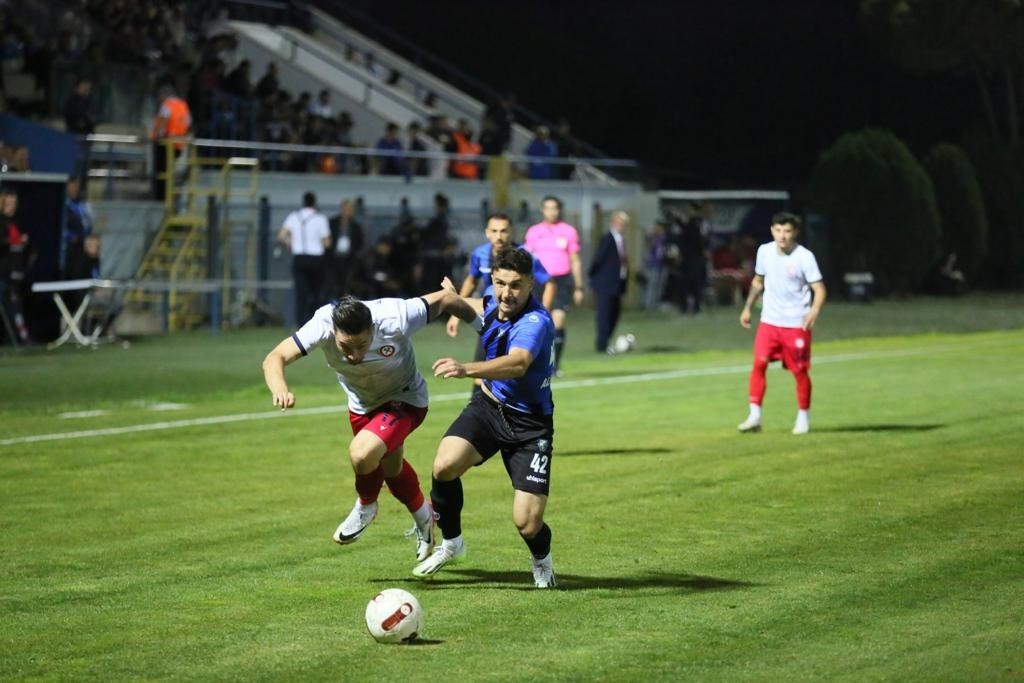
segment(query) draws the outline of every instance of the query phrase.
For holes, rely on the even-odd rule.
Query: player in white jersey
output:
[[[812,329],[826,299],[826,289],[816,260],[812,252],[797,243],[801,221],[794,213],[782,212],[773,217],[771,227],[773,241],[760,246],[756,255],[755,272],[748,297],[740,316],[740,324],[748,329],[751,325],[751,307],[763,291],[763,305],[754,344],[754,360],[749,382],[749,416],[738,426],[739,432],[756,432],[761,430],[761,407],[766,388],[766,371],[769,361],[778,360],[795,376],[798,408],[793,434],[805,434],[809,431],[811,392],[811,382],[809,376]]]
[[[285,367],[320,347],[329,366],[348,395],[349,417],[354,436],[349,445],[349,457],[355,474],[356,504],[332,536],[337,544],[356,542],[376,516],[378,508],[377,499],[384,483],[398,500],[405,504],[415,520],[418,562],[426,558],[433,548],[433,513],[421,490],[417,474],[404,457],[404,440],[421,424],[427,412],[428,398],[426,383],[417,368],[411,336],[442,312],[447,312],[480,329],[482,321],[475,310],[454,293],[442,290],[421,297],[408,299],[389,298],[364,302],[349,296],[321,307],[297,332],[280,342],[263,360],[264,379],[272,395],[272,403],[283,411],[295,406],[295,398],[286,381]]]

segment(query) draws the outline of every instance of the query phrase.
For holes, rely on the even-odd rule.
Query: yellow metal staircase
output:
[[[232,251],[232,230],[239,224],[248,225],[247,248],[254,250],[256,210],[245,213],[244,218],[228,217],[233,196],[232,169],[242,168],[249,172],[249,182],[242,192],[253,207],[258,185],[259,164],[256,159],[232,157],[227,159],[197,157],[194,145],[188,144],[185,152],[187,161],[184,177],[176,177],[172,149],[174,141],[168,140],[167,166],[163,171],[166,179],[165,218],[140,264],[135,277],[140,286],[126,293],[125,304],[137,314],[165,317],[167,331],[189,329],[199,324],[208,313],[205,306],[210,274],[208,219],[206,198],[212,196],[219,198],[222,215],[219,238],[225,285],[222,300],[225,306],[231,305],[226,281],[230,280]],[[203,168],[219,167],[220,173],[216,176],[202,173]]]

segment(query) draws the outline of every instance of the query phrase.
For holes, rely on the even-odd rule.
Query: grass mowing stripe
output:
[[[14,437],[0,440],[0,446],[6,446],[51,441],[56,441],[203,426],[276,418],[285,415],[279,411],[260,412],[187,419],[105,428]],[[652,381],[744,373],[749,371],[750,364],[694,368],[668,371],[576,380],[560,381],[557,385],[557,389],[568,389]],[[919,355],[923,353],[936,353],[956,351],[987,346],[995,342],[987,341],[973,344],[968,342],[934,347],[892,350],[881,352],[848,353],[814,359],[815,364],[840,363],[886,357]],[[344,410],[345,406],[332,405],[312,408],[292,409],[289,414],[301,416],[326,414]],[[444,402],[466,399],[467,392],[431,396],[431,402]]]

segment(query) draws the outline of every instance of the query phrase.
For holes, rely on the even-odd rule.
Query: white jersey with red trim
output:
[[[345,360],[335,341],[332,318],[333,304],[328,304],[317,309],[312,318],[291,336],[304,354],[317,347],[322,349],[328,365],[337,373],[338,381],[349,397],[349,408],[353,413],[366,414],[386,402],[399,401],[420,407],[428,406],[427,384],[417,368],[411,335],[428,323],[429,307],[423,298],[400,299],[388,298],[364,302],[371,311],[373,323],[373,337],[369,349],[361,362],[353,365]]]
[[[761,245],[757,251],[755,273],[764,278],[764,291],[760,321],[780,327],[798,328],[803,326],[803,318],[809,311],[812,298],[810,284],[823,279],[813,252],[798,244],[788,255],[781,251],[774,241]]]

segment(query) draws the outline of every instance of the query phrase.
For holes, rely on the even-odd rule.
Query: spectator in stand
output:
[[[403,149],[399,134],[399,125],[390,122],[386,127],[384,136],[378,140],[374,148],[379,154],[374,159],[379,174],[393,176],[406,174],[406,169],[404,159],[401,154]]]
[[[664,290],[666,271],[666,262],[668,241],[667,234],[667,226],[664,221],[658,220],[653,225],[646,238],[646,250],[644,263],[645,269],[644,280],[645,278],[644,308],[649,311],[657,309],[661,301]]]
[[[505,94],[489,106],[484,113],[484,119],[489,119],[493,122],[496,139],[496,144],[499,150],[498,154],[508,149],[512,138],[512,128],[515,120],[514,116],[515,96],[511,94]],[[485,126],[481,122],[481,130]]]
[[[31,172],[30,151],[27,145],[21,145],[14,148],[9,170],[20,172]]]
[[[482,148],[472,140],[473,132],[468,121],[460,118],[456,131],[452,134],[452,148],[447,151],[460,155],[449,164],[449,177],[473,180],[479,179],[479,162],[474,157],[480,154]]]
[[[419,122],[413,121],[407,126],[408,140],[408,151],[422,153],[428,150],[420,138],[422,128]],[[406,162],[411,174],[417,176],[427,176],[427,159],[422,157],[408,157]]]
[[[364,65],[367,71],[375,78],[382,80],[387,76],[387,69],[382,65],[376,62],[373,53],[366,50],[364,58]]]
[[[557,146],[551,139],[549,129],[545,126],[541,125],[536,128],[534,138],[525,149],[525,155],[531,158],[528,164],[528,178],[535,180],[549,180],[556,177],[553,164],[542,159],[558,157],[559,153]]]
[[[338,114],[336,122],[334,144],[344,147],[351,147],[355,146],[352,136],[352,130],[354,123],[350,113],[344,110]],[[351,155],[345,154],[337,154],[338,173],[356,173],[359,166]]]
[[[276,62],[271,61],[267,65],[266,71],[257,84],[255,88],[255,96],[262,100],[267,101],[278,94],[279,84],[277,76],[277,69]]]
[[[347,62],[356,66],[363,66],[363,61],[362,56],[356,51],[355,47],[350,44],[345,47],[344,57]]]
[[[253,91],[250,73],[251,65],[249,59],[243,59],[227,76],[224,85],[224,89],[229,93],[235,96],[248,99],[252,97]]]
[[[582,156],[577,140],[572,136],[571,127],[567,119],[563,117],[559,121],[552,135],[552,139],[556,146],[559,155],[563,157],[577,157]],[[555,175],[559,178],[564,179],[570,179],[574,171],[574,166],[570,164],[558,165]]]
[[[96,123],[96,116],[91,97],[92,82],[89,78],[79,76],[75,82],[74,89],[65,102],[64,112],[65,128],[66,132],[79,136],[91,135],[94,131]]]
[[[158,89],[158,98],[161,102],[150,131],[150,139],[153,143],[154,174],[153,179],[153,199],[164,200],[168,169],[168,145],[163,142],[163,138],[187,136],[191,130],[192,122],[191,112],[187,103],[177,95],[172,83],[166,82]],[[184,142],[173,143],[174,156],[180,154],[184,148]],[[173,168],[173,163],[169,165]]]
[[[317,99],[310,104],[309,110],[311,115],[323,118],[332,118],[334,115],[333,108],[330,102],[330,92],[326,89],[322,89],[319,93]]]

